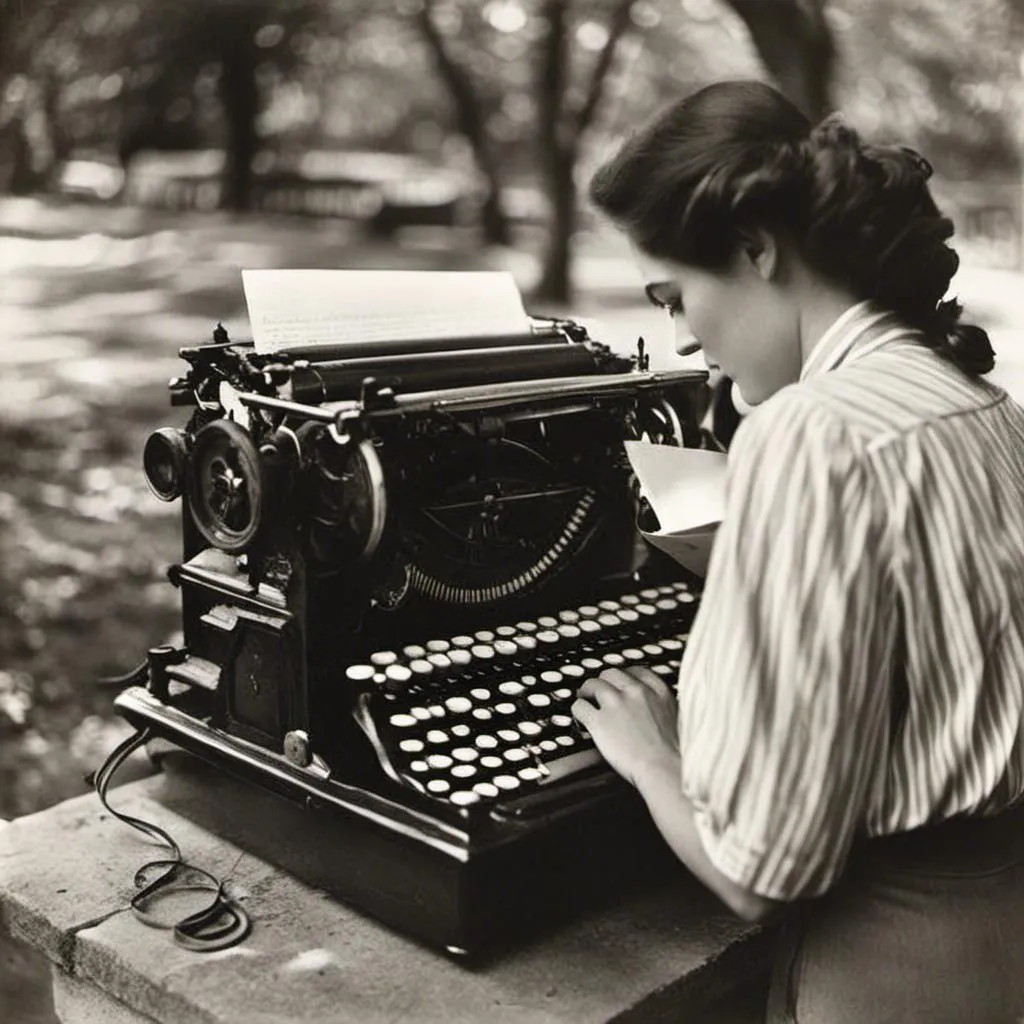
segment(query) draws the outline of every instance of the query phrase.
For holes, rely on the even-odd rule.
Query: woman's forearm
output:
[[[647,805],[655,824],[670,847],[691,872],[741,917],[750,921],[763,921],[784,905],[743,888],[718,870],[708,857],[696,826],[694,807],[682,792],[679,754],[666,751],[664,755],[651,761],[635,774],[634,782]]]

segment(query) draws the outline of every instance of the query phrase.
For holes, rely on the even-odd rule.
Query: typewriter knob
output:
[[[154,495],[161,500],[170,502],[181,495],[187,454],[184,436],[180,430],[173,428],[161,428],[149,436],[144,446],[143,459],[143,467],[148,486]]]
[[[194,439],[191,471],[187,476],[189,498],[197,528],[212,545],[230,553],[241,553],[254,538],[260,526],[264,503],[263,475],[259,455],[248,433],[240,426],[228,420],[214,420],[199,430]]]
[[[307,767],[312,761],[312,753],[309,735],[304,730],[294,730],[289,732],[284,736],[283,749],[284,755],[288,761],[300,767]]]

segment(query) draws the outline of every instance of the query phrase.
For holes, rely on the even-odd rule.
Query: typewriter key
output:
[[[626,648],[621,651],[621,656],[627,660],[625,661],[639,663],[645,660],[644,652],[635,648]]]
[[[474,635],[476,641],[483,644],[489,644],[494,641],[495,637],[494,631],[486,630],[480,630],[474,633]]]
[[[602,657],[604,664],[611,667],[619,667],[626,663],[622,655],[615,652],[607,652]]]
[[[543,731],[543,727],[537,722],[529,720],[525,720],[517,723],[517,728],[522,735],[527,737],[539,735]]]
[[[622,624],[618,614],[611,612],[606,612],[598,616],[597,622],[607,628],[617,627]]]
[[[519,633],[526,634],[537,633],[538,627],[535,623],[528,621],[522,621],[517,623],[516,624],[516,628]]]
[[[352,682],[364,682],[372,680],[375,673],[373,665],[357,664],[348,666],[345,670],[345,675],[348,680]]]
[[[598,672],[603,669],[604,663],[599,659],[592,657],[587,657],[581,660],[581,665],[586,671],[593,672]]]
[[[618,611],[620,607],[620,602],[613,600],[600,600],[598,604],[599,609],[608,612],[614,612]]]
[[[517,774],[520,779],[524,781],[535,781],[543,777],[543,772],[537,768],[532,766],[527,766],[518,770]]]
[[[632,608],[622,608],[616,613],[623,623],[632,623],[638,621],[640,618],[640,614]]]
[[[504,728],[506,729],[500,729],[496,732],[499,738],[508,743],[519,742],[521,738],[519,733],[516,730]]]
[[[414,678],[420,681],[432,675],[434,668],[432,664],[425,659],[421,658],[417,658],[408,663],[408,668]]]
[[[456,778],[470,778],[477,774],[477,770],[475,766],[471,764],[461,763],[452,767],[450,774]]]
[[[558,643],[561,639],[558,633],[552,630],[545,630],[537,633],[537,639],[540,644],[549,646]]]
[[[467,649],[453,648],[446,655],[452,665],[457,666],[464,667],[468,665],[472,662],[472,656]]]
[[[479,756],[478,751],[470,747],[459,747],[451,750],[451,756],[456,760],[464,762],[468,762],[476,760]]]
[[[551,695],[555,699],[561,701],[566,701],[575,697],[576,691],[567,687],[561,687],[554,690]]]
[[[504,639],[512,639],[519,631],[515,626],[507,625],[498,626],[494,631],[497,637]]]
[[[677,594],[677,599],[680,603],[689,604],[696,602],[696,597],[691,593],[687,591],[682,591]]]
[[[515,681],[507,681],[499,684],[498,688],[501,693],[507,696],[518,696],[525,692],[525,687],[521,682]]]
[[[424,743],[418,739],[406,739],[399,742],[399,749],[406,753],[418,753],[424,750]]]
[[[577,624],[582,634],[594,634],[601,631],[601,626],[595,619],[583,619]]]
[[[520,677],[520,681],[524,687],[531,687],[537,684],[537,677],[533,675],[528,674]]]
[[[547,630],[554,629],[559,624],[559,620],[550,616],[542,616],[537,619],[537,625],[542,629]]]
[[[410,714],[396,713],[391,716],[389,720],[391,725],[398,728],[408,728],[417,725],[417,719]]]
[[[471,716],[479,721],[489,721],[493,716],[491,711],[487,708],[474,708]]]
[[[574,746],[576,744],[576,740],[571,734],[561,734],[555,737],[555,743],[564,747]]]
[[[537,642],[533,636],[522,634],[517,634],[513,641],[516,645],[518,649],[525,651],[530,651],[535,650],[537,646]]]
[[[659,643],[664,651],[679,651],[683,649],[684,645],[681,641],[675,638],[670,637],[660,640]]]
[[[509,775],[496,775],[492,781],[495,786],[502,790],[512,790],[520,787],[520,781],[516,777]]]
[[[411,679],[412,675],[411,671],[406,666],[399,664],[393,664],[385,667],[385,674],[389,682],[394,683],[406,683]]]
[[[371,664],[377,667],[383,668],[394,663],[398,660],[397,654],[392,651],[379,651],[371,654],[370,659]]]
[[[647,588],[639,592],[639,596],[647,601],[655,601],[659,596],[659,592],[657,588]]]
[[[435,639],[426,642],[426,648],[429,653],[438,654],[444,654],[450,649],[451,645],[448,640],[439,639]]]
[[[426,759],[427,765],[434,770],[439,770],[448,768],[452,766],[453,762],[452,758],[445,754],[431,754]]]
[[[427,707],[432,717],[437,718],[443,718],[446,714],[444,707],[440,705],[435,704]]]
[[[463,724],[458,724],[451,727],[451,733],[453,737],[460,738],[465,738],[471,735],[472,731],[469,725]]]
[[[469,712],[472,708],[472,703],[468,698],[461,696],[454,696],[445,700],[444,703],[448,710],[454,714],[461,714]]]
[[[481,750],[494,749],[500,744],[497,738],[488,734],[480,734],[475,739],[475,743]]]
[[[650,670],[662,677],[668,677],[675,674],[667,664],[659,663],[650,665]]]
[[[655,602],[655,607],[659,610],[665,612],[670,612],[678,610],[680,604],[673,598],[661,598]]]
[[[558,748],[558,744],[552,739],[543,739],[538,744],[542,751],[548,753],[555,752]]]
[[[495,648],[488,644],[483,643],[479,644],[475,644],[470,650],[471,655],[475,658],[482,661],[493,659],[495,656]]]
[[[446,654],[434,652],[428,654],[426,659],[438,672],[443,672],[451,668],[452,664],[451,660]]]
[[[634,606],[640,603],[641,598],[634,594],[625,594],[619,600],[623,605]]]
[[[428,651],[423,647],[419,645],[410,645],[403,648],[402,652],[406,659],[412,660],[424,658]]]
[[[411,771],[417,774],[421,774],[426,772],[429,770],[429,766],[425,760],[415,760],[410,763],[409,767]]]
[[[574,724],[575,720],[572,716],[561,714],[553,714],[550,720],[552,725],[558,728],[569,728]]]
[[[665,650],[660,643],[647,643],[642,648],[643,652],[648,656],[652,658],[660,658]]]
[[[467,806],[478,802],[480,798],[477,794],[471,791],[458,791],[451,794],[449,798],[451,803],[461,806]]]
[[[541,671],[540,677],[541,681],[550,685],[554,685],[560,683],[563,678],[560,672],[552,669]]]
[[[657,615],[657,610],[652,604],[646,603],[642,603],[637,605],[635,609],[641,616],[652,617]]]
[[[506,639],[497,639],[493,645],[495,653],[501,656],[508,657],[519,653],[519,649],[515,643]]]
[[[487,798],[492,798],[499,795],[499,790],[493,783],[487,782],[481,782],[473,785],[473,790],[481,796]]]
[[[568,624],[574,624],[578,623],[581,617],[580,612],[573,610],[564,610],[559,612],[558,616],[561,621]]]
[[[446,744],[448,741],[448,734],[442,730],[433,729],[426,732],[426,742],[433,744]]]
[[[482,687],[478,687],[470,690],[470,696],[474,699],[480,701],[488,701],[491,697],[491,691]]]
[[[562,624],[557,627],[556,631],[563,640],[573,640],[581,637],[581,631],[578,626],[571,624]]]
[[[488,770],[492,770],[504,767],[505,763],[501,757],[491,754],[493,755],[485,755],[480,758],[480,765]]]
[[[551,702],[551,698],[546,693],[532,693],[528,695],[527,700],[532,707],[543,708],[550,706]]]
[[[514,703],[504,701],[494,705],[494,711],[498,714],[507,716],[510,715],[515,714],[517,709]]]
[[[450,644],[456,648],[465,648],[467,649],[473,646],[476,642],[473,637],[461,635],[451,638]]]
[[[421,706],[414,706],[409,709],[409,712],[416,720],[421,722],[429,720],[432,716],[428,708]]]
[[[563,677],[574,680],[581,679],[587,674],[581,665],[571,664],[567,664],[560,667],[559,671],[562,673]]]
[[[579,614],[585,618],[594,618],[599,615],[600,609],[593,605],[586,605],[578,607]]]
[[[504,751],[504,756],[505,760],[511,763],[516,763],[528,760],[530,756],[528,752],[522,748],[514,747]]]
[[[676,592],[676,587],[673,585],[665,584],[657,587],[658,592],[663,595],[674,595]]]
[[[431,779],[426,785],[429,792],[435,794],[444,794],[449,792],[451,788],[450,784],[447,780],[441,779]]]

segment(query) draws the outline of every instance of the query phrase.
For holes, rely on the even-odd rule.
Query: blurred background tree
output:
[[[229,0],[0,0],[0,187],[22,192],[54,185],[54,175],[73,153],[89,153],[127,166],[148,151],[217,151],[218,205],[236,211],[252,207],[254,174],[300,162],[306,152],[360,149],[415,154],[434,168],[458,168],[474,177],[480,234],[484,244],[510,245],[524,220],[543,230],[537,297],[564,304],[572,297],[572,240],[581,226],[581,185],[608,144],[666,101],[704,82],[742,74],[771,78],[814,119],[837,107],[867,133],[917,146],[948,176],[967,180],[1019,174],[1021,107],[1020,29],[1024,0],[968,0],[956,6],[934,0]]]

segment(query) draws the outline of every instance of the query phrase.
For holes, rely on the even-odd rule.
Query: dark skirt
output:
[[[965,819],[867,842],[856,851],[841,882],[827,895],[804,906],[786,923],[769,1001],[767,1024],[1024,1024],[1024,807],[1018,807],[991,818]]]

